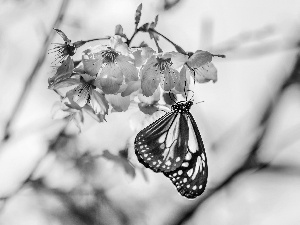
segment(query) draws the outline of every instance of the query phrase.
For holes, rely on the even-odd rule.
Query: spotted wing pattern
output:
[[[172,171],[181,166],[187,151],[188,133],[188,127],[187,122],[177,111],[173,111],[166,114],[148,126],[138,133],[135,140],[135,151],[139,161],[146,167],[151,169],[155,172],[167,172]]]
[[[190,113],[181,116],[185,117],[188,122],[189,134],[188,147],[188,151],[183,162],[181,166],[175,170],[170,172],[164,172],[164,175],[168,177],[176,187],[178,192],[182,195],[188,198],[194,198],[202,194],[205,189],[207,182],[208,173],[207,160],[204,147],[201,136],[196,123],[193,117]]]
[[[172,105],[172,111],[166,114],[145,128],[137,134],[135,141],[135,152],[140,162],[146,167],[151,169],[155,172],[161,172],[172,181],[180,194],[188,198],[192,199],[202,194],[206,187],[208,174],[207,160],[204,147],[201,136],[196,123],[192,115],[189,111],[194,102],[190,101],[182,101]]]

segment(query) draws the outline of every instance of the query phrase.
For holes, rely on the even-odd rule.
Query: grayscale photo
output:
[[[258,0],[80,0],[0,0],[0,193],[0,225],[300,225],[300,0]]]

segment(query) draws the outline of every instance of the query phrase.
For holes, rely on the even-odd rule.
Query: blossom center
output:
[[[84,84],[78,86],[76,90],[78,93],[78,97],[80,97],[81,96],[85,98],[87,103],[90,103],[91,95],[90,97],[90,92],[93,87],[94,86],[88,83],[84,83]]]
[[[61,52],[65,55],[69,55],[72,56],[76,53],[76,47],[74,45],[70,45],[66,43],[64,44],[66,44],[63,49],[63,52]]]
[[[164,70],[169,70],[169,67],[173,64],[171,60],[171,58],[164,59],[162,58],[157,58],[157,62],[158,61],[154,66],[155,66],[162,72],[166,71]]]
[[[103,62],[106,63],[114,63],[116,58],[119,54],[116,52],[112,50],[107,50],[101,53],[101,54],[103,58]]]

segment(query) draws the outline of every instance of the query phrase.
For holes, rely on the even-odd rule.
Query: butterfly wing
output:
[[[187,120],[178,112],[173,111],[166,114],[139,132],[136,137],[134,145],[135,147],[135,152],[137,156],[139,161],[146,167],[151,169],[155,172],[169,172],[174,170],[181,166],[181,165],[184,160],[188,145],[188,127]]]
[[[189,112],[182,115],[182,118],[184,118],[188,127],[189,132],[188,138],[187,149],[188,151],[183,162],[180,167],[173,171],[169,172],[164,172],[164,175],[168,177],[173,183],[176,187],[179,193],[184,196],[188,198],[194,198],[202,194],[205,189],[207,181],[208,173],[207,160],[204,147],[201,136],[196,123],[192,115]]]

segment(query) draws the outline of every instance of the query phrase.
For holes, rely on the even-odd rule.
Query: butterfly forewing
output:
[[[180,194],[188,198],[194,198],[202,194],[205,189],[207,181],[208,173],[207,160],[204,147],[201,136],[196,123],[191,114],[187,113],[186,115],[183,115],[188,122],[189,132],[188,151],[183,162],[181,166],[175,170],[170,172],[164,172],[165,176],[169,177],[175,186]]]
[[[135,151],[138,158],[141,163],[146,167],[151,169],[155,172],[167,172],[172,171],[181,166],[187,151],[188,133],[188,127],[187,122],[177,111],[173,111],[166,114],[160,118],[138,133],[135,140]]]

